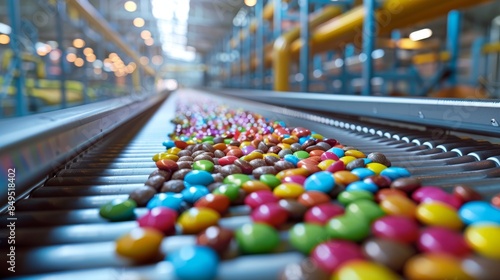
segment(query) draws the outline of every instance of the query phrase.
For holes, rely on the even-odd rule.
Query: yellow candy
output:
[[[330,159],[326,159],[328,160],[324,160],[319,163],[318,166],[320,169],[325,170],[331,165],[337,161]]]
[[[153,156],[152,159],[154,162],[158,161],[162,155],[163,154],[168,154],[164,152],[161,153],[158,153]]]
[[[252,180],[250,181],[246,181],[246,182],[242,184],[241,188],[247,193],[251,193],[256,191],[265,190],[269,190],[270,192],[271,188],[269,186],[262,182],[257,180]]]
[[[164,153],[160,153],[153,156],[153,160],[157,159],[156,161],[164,159],[169,159],[175,161],[176,161],[180,158],[178,156],[174,154]]]
[[[272,153],[265,153],[263,156],[263,157],[268,156],[272,156],[277,158],[280,159],[280,156],[278,154]]]
[[[455,209],[448,205],[441,202],[433,201],[420,204],[416,210],[416,216],[419,221],[424,224],[432,226],[440,226],[456,230],[461,229],[463,225],[461,220],[458,214]]]
[[[359,177],[356,175],[350,172],[351,171],[341,170],[343,171],[338,171],[334,173],[333,174],[335,181],[336,182],[337,182],[344,185],[348,185],[348,184],[359,180]]]
[[[252,145],[251,141],[245,141],[241,142],[239,147],[241,148],[245,148],[244,147]]]
[[[188,234],[196,234],[200,232],[209,227],[217,224],[220,217],[219,213],[209,208],[199,208],[195,207],[183,212],[178,219],[178,223],[182,228],[183,233]]]
[[[350,156],[343,156],[345,157],[341,157],[340,160],[346,165],[350,162],[356,159],[356,157]]]
[[[306,176],[306,177],[310,175],[311,173],[311,172],[304,168],[292,168],[294,169],[289,169],[283,170],[277,173],[276,176],[279,180],[283,180],[284,177],[296,175]]]
[[[356,158],[366,158],[366,155],[362,152],[358,150],[348,150],[346,151],[345,152],[345,156],[352,156]]]
[[[139,262],[141,262],[153,259],[158,255],[160,246],[163,238],[163,234],[159,231],[155,229],[151,228],[134,228],[128,233],[120,237],[116,240],[115,249],[117,253],[122,256],[133,260]]]
[[[331,276],[331,280],[372,280],[376,279],[385,280],[399,280],[400,278],[396,273],[386,267],[376,263],[368,261],[360,260],[356,260],[354,261],[350,261],[340,266],[339,270]]]
[[[295,183],[285,183],[278,185],[273,191],[273,192],[277,197],[282,198],[294,198],[292,199],[298,198],[301,194],[305,192],[305,191],[302,185]]]
[[[313,138],[319,140],[323,140],[324,138],[325,137],[319,134],[311,134],[311,138]]]
[[[176,155],[183,149],[181,149],[177,147],[173,147],[169,149],[165,152],[167,153]]]
[[[283,143],[283,142],[276,145],[283,149],[290,149],[290,147],[291,145],[286,143]]]
[[[478,253],[484,256],[489,258],[500,259],[500,225],[494,224],[479,224],[477,225],[471,225],[466,229],[465,234],[465,239],[468,244],[472,248]]]
[[[197,144],[197,141],[192,139],[189,140],[185,142],[189,145],[192,145]]]
[[[407,279],[412,280],[423,280],[446,279],[467,280],[472,278],[465,273],[461,267],[461,264],[459,260],[450,255],[444,254],[428,253],[430,254],[422,254],[414,256],[407,261],[404,268],[404,273]]]
[[[282,143],[288,144],[292,144],[298,142],[298,138],[295,136],[291,136],[288,138],[286,138],[282,140]]]
[[[372,171],[377,175],[385,169],[388,167],[384,165],[376,162],[371,162],[366,165],[366,168],[370,169]]]
[[[254,152],[256,151],[252,152],[245,156],[244,156],[240,158],[246,161],[250,161],[256,159],[261,159],[263,158],[263,154],[259,152]]]

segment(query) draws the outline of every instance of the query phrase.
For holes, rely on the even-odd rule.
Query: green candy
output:
[[[233,140],[229,138],[225,139],[224,140],[225,145],[226,144],[230,144]]]
[[[223,183],[228,184],[233,184],[239,186],[237,187],[241,187],[243,184],[244,183],[251,180],[251,179],[248,175],[244,174],[230,174],[232,175],[228,175],[223,181]]]
[[[360,241],[367,237],[370,233],[370,225],[369,221],[364,218],[360,218],[352,216],[343,215],[330,219],[326,225],[326,229],[327,233],[330,238],[347,240],[354,241]]]
[[[123,200],[125,199],[115,199],[103,205],[102,205],[99,212],[100,216],[111,221],[123,221],[135,219],[135,215],[134,211],[137,206],[136,201],[129,199]]]
[[[356,201],[361,200],[369,200],[373,201],[374,197],[372,193],[368,191],[360,190],[355,190],[351,191],[344,191],[339,194],[337,198],[338,201],[345,206]]]
[[[252,224],[246,224],[237,230],[236,229],[235,235],[238,246],[242,253],[249,254],[257,254],[268,253],[272,251],[278,247],[280,241],[278,232],[272,227],[268,225],[259,223],[254,223]]]
[[[212,136],[206,136],[202,138],[202,142],[212,141],[213,142],[214,137]]]
[[[237,199],[239,195],[239,191],[240,187],[236,185],[232,184],[223,184],[217,188],[211,193],[216,194],[221,194],[226,196],[231,200],[229,201],[233,201]]]
[[[275,175],[269,174],[264,174],[260,176],[259,180],[268,186],[273,189],[282,183]]]
[[[349,216],[355,216],[353,217],[363,218],[367,219],[370,223],[381,217],[385,216],[385,212],[381,209],[379,205],[373,201],[369,200],[358,200],[349,204],[346,208],[345,214]]]
[[[200,161],[195,161],[192,166],[193,170],[203,170],[208,172],[212,172],[214,168],[214,163],[208,160],[198,160]]]
[[[303,253],[307,255],[313,250],[315,246],[327,240],[328,238],[326,230],[323,226],[307,223],[298,223],[291,228],[289,232],[289,238],[290,242],[294,248]]]
[[[308,152],[304,151],[297,151],[293,153],[293,155],[300,159],[305,159],[309,157],[310,156]]]

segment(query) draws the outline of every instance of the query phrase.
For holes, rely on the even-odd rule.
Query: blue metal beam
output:
[[[450,59],[448,63],[448,66],[451,71],[451,73],[448,79],[450,86],[455,86],[457,83],[457,76],[458,63],[460,44],[461,17],[461,13],[457,10],[453,10],[448,13],[447,32],[447,48],[450,53]]]
[[[373,53],[375,42],[376,28],[375,15],[375,11],[376,5],[375,0],[363,0],[364,4],[366,13],[363,24],[363,51],[366,55],[367,59],[363,65],[362,75],[364,82],[363,90],[362,91],[362,95],[371,95],[372,93],[371,81],[373,76],[373,62],[371,54]]]
[[[303,93],[309,91],[309,58],[310,54],[309,41],[310,34],[309,25],[309,0],[299,0],[300,12],[300,25],[301,29],[300,34],[302,42],[305,42],[302,47],[300,51],[299,71],[302,75],[302,80],[300,83],[300,89]]]
[[[17,73],[17,77],[14,78],[16,89],[16,115],[21,116],[26,115],[27,111],[26,101],[25,94],[25,81],[24,72],[22,67],[21,48],[20,38],[21,34],[21,21],[20,6],[20,1],[14,0],[9,0],[9,15],[11,27],[11,31],[10,38],[11,38],[10,45],[12,49],[13,53],[13,58],[14,68]]]
[[[64,45],[64,40],[63,35],[64,30],[63,27],[64,23],[62,17],[66,10],[65,8],[64,1],[58,0],[57,2],[56,15],[56,19],[57,41],[58,45],[61,52],[61,58],[59,61],[60,69],[60,73],[59,77],[60,79],[61,101],[61,108],[66,108],[67,106],[66,85],[65,80],[66,82],[66,64],[65,66],[66,51]]]
[[[281,28],[283,12],[282,11],[282,0],[271,0],[269,1],[274,1],[273,5],[274,5],[273,25],[273,29],[274,39],[278,38],[282,33],[282,28]]]

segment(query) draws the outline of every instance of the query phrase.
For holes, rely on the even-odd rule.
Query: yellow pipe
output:
[[[276,81],[288,81],[290,60],[290,49],[291,43],[300,37],[300,25],[291,30],[276,39],[273,46],[273,55],[271,56],[275,78],[275,82],[274,88],[279,91],[283,90],[287,90],[287,88],[283,87],[284,83],[277,83]],[[309,21],[310,28],[315,28],[320,24],[342,13],[342,9],[337,6],[327,6],[319,13],[312,17]],[[287,66],[286,68],[282,66]],[[288,86],[287,82],[286,86]]]
[[[123,50],[136,64],[141,66],[148,75],[155,76],[155,70],[147,65],[143,65],[140,60],[140,56],[136,52],[130,48],[128,44],[124,42],[118,34],[114,31],[112,29],[106,20],[101,16],[100,12],[95,9],[92,4],[89,3],[88,0],[68,0],[67,3],[78,11],[88,22],[91,25],[104,36],[109,38],[115,45]]]
[[[500,42],[493,42],[495,43],[491,43],[484,45],[484,46],[482,50],[483,55],[484,54],[495,53],[500,52]]]
[[[450,53],[446,51],[441,51],[443,52],[439,52],[425,53],[416,55],[412,57],[413,64],[419,65],[421,64],[434,63],[439,61],[441,62],[445,62],[449,60],[451,55],[450,54]]]
[[[378,26],[378,32],[382,34],[388,32],[393,29],[403,27],[405,24],[410,23],[409,18],[415,22],[415,18],[421,21],[428,20],[439,16],[439,12],[443,14],[453,9],[458,9],[491,1],[489,0],[458,0],[442,2],[436,5],[434,0],[387,0],[381,7],[375,11],[375,15]],[[332,49],[332,46],[337,47],[342,47],[346,44],[351,43],[361,45],[363,20],[366,13],[365,7],[360,6],[353,9],[321,25],[312,32],[310,40],[311,53],[313,54]],[[275,73],[275,90],[288,90],[288,77]],[[291,45],[291,53],[292,57],[297,57],[301,48],[304,43],[298,40]],[[290,64],[279,66],[279,69],[288,69]],[[424,13],[415,11],[429,11]],[[434,10],[437,12],[429,12]]]

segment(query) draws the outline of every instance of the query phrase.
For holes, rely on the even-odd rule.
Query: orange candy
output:
[[[353,174],[349,171],[338,171],[334,173],[333,174],[334,178],[336,182],[346,185],[348,185],[348,184],[359,180],[359,178],[357,175]]]
[[[241,187],[245,192],[250,193],[257,191],[264,190],[271,190],[271,188],[263,182],[255,180],[250,180],[252,181],[247,181],[244,183],[243,183]]]
[[[384,212],[390,215],[395,215],[404,216],[410,218],[415,218],[415,216],[417,205],[413,201],[408,198],[404,196],[395,195],[388,196],[380,202],[380,206]]]
[[[298,197],[297,201],[303,205],[309,208],[317,205],[330,202],[331,198],[326,194],[322,192],[316,191],[308,191],[304,193],[303,193]]]

